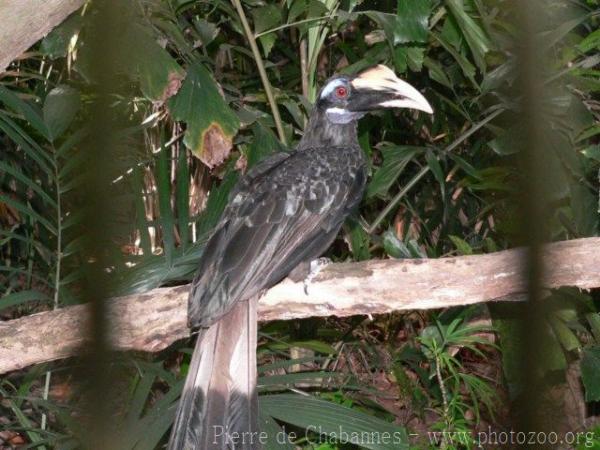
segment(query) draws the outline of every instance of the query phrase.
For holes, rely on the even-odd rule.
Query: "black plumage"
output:
[[[202,256],[189,298],[189,326],[205,328],[199,337],[173,429],[169,449],[256,449],[261,447],[257,432],[255,379],[256,303],[262,293],[285,277],[296,267],[319,257],[332,243],[346,218],[360,203],[366,183],[366,158],[358,143],[356,130],[357,120],[369,110],[384,107],[412,107],[430,112],[429,103],[413,88],[396,78],[392,71],[379,65],[354,77],[341,76],[330,79],[320,93],[301,142],[294,151],[276,153],[261,162],[242,177],[230,195],[229,202]],[[246,432],[247,442],[228,439]]]

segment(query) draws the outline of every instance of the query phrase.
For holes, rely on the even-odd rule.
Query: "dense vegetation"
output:
[[[98,43],[94,44],[95,4],[75,13],[0,76],[0,223],[1,287],[0,312],[3,320],[86,301],[82,284],[93,258],[85,253],[82,232],[87,182],[96,170],[85,150],[94,134],[94,105],[101,93],[109,95],[114,130],[107,184],[102,193],[113,208],[111,239],[102,243],[109,275],[111,294],[120,295],[190,281],[203,245],[226,202],[228,192],[239,175],[268,154],[297,143],[319,85],[335,72],[351,73],[384,62],[426,95],[436,111],[433,117],[408,111],[381,111],[360,121],[359,140],[371,163],[369,187],[358,216],[349,221],[327,255],[335,260],[438,257],[491,252],[523,244],[520,212],[522,177],[517,70],[519,33],[514,2],[498,0],[342,0],[220,1],[147,0],[120,7],[109,52],[113,71],[109,84],[97,75]],[[271,442],[269,448],[347,449],[337,431],[390,433],[401,438],[402,444],[362,441],[366,448],[473,448],[475,443],[457,438],[451,443],[429,442],[427,431],[471,431],[510,428],[510,404],[522,394],[517,364],[517,309],[481,306],[440,311],[391,314],[387,316],[269,323],[260,328],[259,350],[262,428],[275,435],[282,430],[296,433],[286,444]],[[548,106],[547,199],[548,220],[545,235],[557,241],[599,234],[600,106],[600,6],[597,0],[552,1],[541,12],[545,26],[538,51],[547,57],[547,77],[542,80]],[[538,369],[553,385],[551,401],[562,430],[589,431],[596,422],[600,397],[600,295],[568,289],[546,293],[557,314],[548,315],[544,365]],[[9,374],[0,380],[0,446],[29,444],[33,447],[75,448],[86,439],[81,417],[82,388],[71,360]],[[164,443],[189,358],[185,343],[159,355],[123,355],[114,362],[114,448],[155,448]]]

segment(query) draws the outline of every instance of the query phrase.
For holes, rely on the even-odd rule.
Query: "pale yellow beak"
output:
[[[419,110],[427,113],[432,114],[433,110],[431,106],[424,96],[412,86],[406,82],[398,78],[394,72],[389,68],[383,65],[377,65],[361,73],[351,81],[351,85],[356,91],[363,92],[371,91],[369,109],[373,109],[382,107],[395,108],[407,108]]]

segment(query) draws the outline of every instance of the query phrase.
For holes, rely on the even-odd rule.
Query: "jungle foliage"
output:
[[[327,256],[338,262],[382,258],[431,258],[492,252],[522,244],[520,213],[522,181],[517,70],[518,29],[514,2],[506,0],[231,0],[143,0],[120,6],[119,47],[111,49],[116,71],[109,93],[119,151],[105,193],[117,213],[111,219],[118,239],[106,243],[112,296],[190,281],[204,244],[226,203],[229,192],[240,174],[269,154],[297,144],[318,88],[333,72],[352,73],[378,63],[386,64],[425,94],[436,112],[432,117],[408,111],[381,111],[360,121],[359,140],[370,161],[370,182],[358,216],[349,221]],[[471,431],[507,425],[509,403],[520,395],[520,378],[516,367],[518,311],[481,306],[423,313],[400,313],[382,317],[266,323],[260,330],[259,359],[262,428],[286,442],[270,442],[268,448],[354,449],[336,434],[341,426],[349,433],[390,433],[398,442],[362,442],[366,449],[473,448],[473,442],[430,443],[426,430]],[[0,76],[0,268],[2,320],[83,302],[81,284],[90,256],[82,253],[81,220],[86,213],[82,189],[94,168],[82,148],[93,133],[93,107],[101,80],[94,78],[89,19],[98,11],[93,1],[64,22]],[[600,6],[597,0],[547,1],[542,51],[551,63],[543,80],[550,113],[546,166],[551,216],[544,233],[557,241],[599,234],[600,134]],[[545,318],[548,334],[543,373],[553,380],[568,426],[583,430],[592,425],[600,395],[600,296],[562,288],[547,294],[558,313]],[[82,388],[70,375],[73,363],[66,361],[8,375],[0,380],[0,446],[26,444],[33,448],[79,448],[87,433],[78,420]],[[165,443],[190,355],[183,345],[157,356],[123,355],[115,362],[115,449],[154,449]],[[584,385],[573,400],[567,400],[566,386]]]

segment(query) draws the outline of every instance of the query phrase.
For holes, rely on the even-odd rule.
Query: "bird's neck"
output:
[[[354,147],[358,146],[357,131],[357,121],[353,120],[348,123],[342,124],[331,123],[323,111],[315,108],[310,117],[303,136],[298,146],[299,150],[318,147]]]

